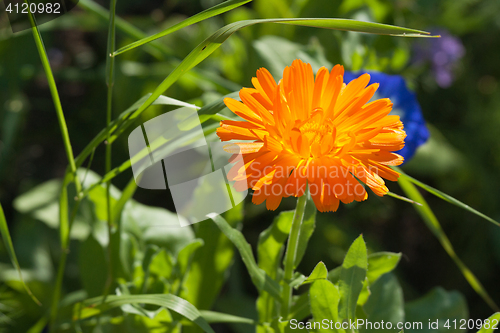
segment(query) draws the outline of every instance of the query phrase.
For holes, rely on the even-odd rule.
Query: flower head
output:
[[[399,115],[404,125],[404,128],[407,135],[405,139],[405,147],[395,153],[403,156],[405,163],[409,161],[415,153],[418,147],[425,143],[428,139],[430,134],[428,129],[415,93],[409,90],[403,77],[399,75],[391,75],[379,72],[368,72],[371,77],[370,82],[376,82],[380,85],[374,97],[385,97],[390,98],[393,103],[393,107],[391,114]],[[346,71],[344,75],[345,82],[349,82],[358,77],[361,73],[356,74],[351,72]]]
[[[241,102],[228,98],[224,100],[226,106],[245,121],[224,120],[216,131],[221,141],[238,140],[248,141],[236,143],[244,157],[244,166],[233,167],[228,174],[228,178],[235,181],[236,190],[254,189],[253,202],[259,204],[265,201],[268,209],[273,210],[278,207],[283,197],[293,196],[298,197],[304,194],[308,185],[318,211],[336,211],[340,201],[347,203],[365,200],[368,195],[360,181],[370,187],[375,194],[381,196],[389,192],[383,179],[395,181],[400,175],[389,167],[403,163],[403,157],[393,152],[403,148],[405,135],[399,116],[389,114],[393,103],[387,98],[369,102],[378,87],[377,83],[367,86],[371,75],[365,74],[346,85],[343,80],[344,68],[337,64],[330,72],[324,67],[320,68],[315,77],[310,65],[296,59],[290,67],[285,68],[282,79],[278,84],[267,70],[262,68],[257,71],[257,77],[252,79],[254,88],[243,88],[240,92]]]

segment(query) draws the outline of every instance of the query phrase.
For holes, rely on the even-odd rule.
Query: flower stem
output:
[[[282,317],[286,320],[288,316],[292,296],[292,292],[289,283],[293,276],[296,257],[298,246],[300,231],[304,216],[304,214],[308,196],[307,190],[302,196],[298,198],[296,208],[294,214],[286,251],[284,263],[284,281],[282,293],[282,306],[281,311]]]

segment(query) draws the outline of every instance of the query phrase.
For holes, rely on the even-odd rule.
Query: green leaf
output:
[[[336,286],[327,280],[316,280],[311,286],[309,292],[310,308],[315,322],[320,322],[325,319],[334,323],[338,322],[340,321],[339,312],[340,293]],[[344,332],[344,330],[333,330],[321,328],[320,327],[319,332]]]
[[[90,297],[94,297],[103,293],[106,282],[108,269],[105,251],[101,244],[96,240],[91,233],[88,238],[80,245],[79,254],[79,265],[80,277],[84,287]]]
[[[366,304],[364,305],[364,309],[367,315],[367,321],[374,323],[383,321],[392,323],[393,327],[393,330],[386,329],[383,331],[392,332],[398,331],[396,327],[397,323],[405,321],[404,302],[403,293],[402,289],[394,275],[390,273],[381,276],[370,288],[371,293]],[[359,332],[376,332],[380,330],[367,326],[366,321]]]
[[[400,169],[396,167],[393,168],[401,174],[400,179],[403,179],[409,181],[414,184],[418,186],[432,194],[452,204],[470,212],[496,225],[496,226],[500,226],[500,223],[478,211],[473,208],[450,196],[430,186],[425,184],[406,174]]]
[[[483,320],[483,327],[476,333],[495,333],[495,332],[500,326],[500,312],[497,312],[488,318],[489,322],[489,327],[487,328],[485,327],[486,325]]]
[[[315,267],[312,272],[309,276],[302,284],[307,284],[312,283],[318,280],[326,280],[328,275],[328,271],[324,263],[323,262],[319,262]]]
[[[35,303],[41,306],[41,304],[31,291],[24,281],[19,263],[17,259],[8,228],[7,222],[5,217],[2,205],[0,203],[0,233],[2,236],[3,242],[12,263],[18,272],[20,280],[24,289],[32,299]]]
[[[366,277],[368,263],[366,246],[361,234],[353,243],[349,249],[344,260],[340,274],[339,286],[341,294],[339,315],[342,319],[355,320],[356,309],[357,301],[363,287],[363,283]]]
[[[270,227],[265,230],[260,234],[257,248],[258,264],[259,268],[263,269],[271,278],[277,280],[279,267],[283,253],[284,244],[290,232],[294,211],[281,212],[278,216],[274,218],[273,222]],[[261,292],[257,301],[257,307],[259,314],[259,318],[261,322],[271,322],[277,313],[277,306],[274,298],[265,292]]]
[[[264,270],[268,275],[274,279],[276,277],[284,244],[289,234],[292,222],[294,211],[287,211],[285,212],[281,212],[274,220],[270,227],[265,230],[260,234],[257,248],[258,258],[258,266]]]
[[[304,218],[300,230],[297,251],[295,259],[294,268],[298,267],[306,251],[309,240],[313,233],[315,228],[316,216],[317,209],[312,199],[309,196],[306,206],[304,214]]]
[[[368,266],[367,277],[369,285],[373,284],[379,277],[385,274],[390,272],[395,269],[399,262],[402,254],[401,253],[383,252],[378,252],[372,254],[368,256]]]
[[[205,10],[178,23],[154,35],[142,39],[127,45],[121,48],[114,53],[115,56],[119,54],[130,50],[165,36],[176,31],[188,26],[228,11],[243,5],[253,0],[230,0],[221,3],[217,5]]]
[[[460,270],[463,275],[471,286],[485,301],[491,308],[497,311],[499,308],[478,279],[473,273],[461,260],[456,253],[450,241],[444,232],[437,218],[426,201],[415,186],[409,180],[404,177],[400,177],[398,181],[401,187],[409,197],[421,202],[422,206],[415,206],[415,208],[431,231],[439,241],[447,253],[453,260]]]
[[[176,254],[183,248],[194,240],[194,234],[191,228],[181,227],[179,223],[179,217],[175,214],[163,208],[154,207],[141,204],[135,201],[130,201],[125,207],[122,217],[122,221],[124,230],[136,236],[146,244],[153,244],[168,249],[172,254]]]
[[[236,229],[232,228],[221,216],[212,213],[208,215],[215,223],[224,234],[228,237],[238,250],[254,284],[258,290],[264,290],[279,301],[281,298],[280,286],[277,282],[267,275],[263,269],[259,268],[255,260],[251,247],[245,239],[242,233]]]
[[[439,287],[433,290],[422,298],[406,304],[405,308],[406,322],[419,322],[423,323],[423,327],[419,328],[405,329],[405,333],[429,333],[434,332],[442,333],[465,332],[459,329],[459,325],[455,328],[452,323],[455,319],[457,323],[462,319],[468,319],[468,312],[466,300],[463,295],[456,291],[448,292]],[[430,329],[428,323],[433,323],[438,321],[438,329]],[[449,328],[443,327],[448,319],[451,327]]]
[[[124,295],[122,296],[110,295],[106,297],[98,297],[86,300],[80,304],[76,304],[74,312],[74,320],[91,318],[104,312],[117,307],[128,304],[141,304],[139,303],[161,306],[178,313],[196,324],[206,332],[209,333],[214,333],[214,332],[198,310],[191,304],[182,298],[169,294],[150,294],[146,295]]]
[[[186,273],[192,260],[195,253],[198,249],[204,245],[204,241],[201,239],[195,239],[190,243],[185,246],[179,253],[177,257],[177,268],[178,266],[180,276],[184,276]]]

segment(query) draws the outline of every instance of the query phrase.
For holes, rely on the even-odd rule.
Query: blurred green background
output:
[[[431,46],[432,40],[379,36],[270,24],[248,27],[232,36],[223,46],[167,91],[167,96],[202,106],[226,94],[248,85],[257,68],[266,67],[278,78],[284,66],[298,57],[317,66],[340,63],[350,70],[376,70],[403,75],[416,93],[431,132],[431,139],[403,169],[412,176],[451,195],[495,219],[500,220],[500,142],[499,138],[500,118],[500,2],[496,0],[338,0],[255,0],[246,5],[223,15],[183,29],[160,40],[165,52],[145,46],[116,57],[117,68],[114,111],[116,116],[159,84],[182,58],[206,37],[223,25],[240,19],[284,17],[339,17],[373,21],[430,31],[446,31],[462,43],[466,53],[452,65],[453,82],[445,87],[437,81],[433,64],[421,58],[418,50]],[[21,266],[27,269],[27,280],[40,282],[34,292],[49,295],[59,256],[58,230],[38,219],[21,214],[12,207],[15,198],[46,180],[63,177],[67,162],[49,90],[31,34],[27,31],[12,35],[7,18],[4,12],[0,17],[0,200],[6,212]],[[319,214],[316,230],[300,268],[301,272],[310,272],[318,261],[323,260],[329,268],[338,266],[353,239],[362,232],[370,250],[402,252],[404,257],[396,272],[409,302],[439,285],[448,290],[459,290],[467,299],[471,318],[486,318],[493,312],[472,289],[411,205],[388,197],[379,198],[371,193],[367,202],[342,205],[336,213]],[[73,147],[76,154],[105,126],[106,93],[105,74],[107,22],[79,6],[65,16],[40,26],[59,89]],[[500,301],[500,229],[433,196],[424,194],[461,257],[484,285],[494,300]],[[156,33],[219,2],[214,0],[144,1],[118,0],[117,14],[149,34]],[[239,297],[239,306],[245,306],[245,299],[255,299],[256,293],[242,264],[236,256],[230,276],[215,306],[219,311],[235,306],[235,297]],[[245,205],[244,234],[252,245],[277,213],[266,211],[264,205],[256,206],[248,201]],[[140,203],[173,209],[170,193],[138,189],[134,197]],[[67,292],[82,289],[77,255],[69,263],[64,288]],[[113,145],[113,165],[117,166],[128,158],[126,134]],[[5,250],[0,243],[0,278],[7,281],[13,273]],[[91,169],[102,176],[104,170],[104,149],[101,145],[96,154]],[[154,106],[147,110],[137,124],[166,111],[166,107]],[[129,169],[112,182],[122,190],[132,175]],[[118,47],[134,41],[118,30]],[[293,209],[296,201],[289,198],[280,206],[280,210]],[[11,292],[11,288],[0,284],[0,300]],[[397,184],[389,184],[392,191],[402,193]],[[24,307],[21,311],[29,314],[32,309]],[[107,8],[108,2],[96,1]],[[11,314],[15,318],[23,313]]]

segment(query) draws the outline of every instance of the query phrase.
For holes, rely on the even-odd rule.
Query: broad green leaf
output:
[[[478,211],[473,208],[450,196],[430,186],[425,184],[406,174],[400,169],[396,167],[393,168],[401,174],[400,178],[408,181],[418,186],[432,194],[452,204],[470,212],[496,225],[496,226],[500,226],[500,223]]]
[[[369,285],[373,284],[378,278],[384,274],[388,273],[395,269],[399,262],[402,254],[401,253],[383,252],[377,252],[379,253],[374,253],[368,256],[368,266],[367,277]]]
[[[406,304],[405,309],[405,322],[419,322],[423,323],[423,327],[419,328],[405,329],[405,333],[427,333],[436,332],[441,333],[465,332],[465,330],[460,330],[458,324],[455,330],[454,325],[450,325],[450,328],[443,327],[448,319],[451,324],[455,319],[457,323],[462,319],[468,319],[468,310],[466,301],[463,295],[456,291],[448,292],[443,289],[438,287],[423,297],[419,299]],[[438,329],[429,328],[429,321],[432,323],[438,321]]]
[[[328,275],[328,271],[324,263],[323,262],[319,262],[315,267],[312,272],[308,277],[303,283],[303,284],[307,284],[312,283],[318,280],[326,280]]]
[[[262,232],[259,237],[257,252],[258,252],[258,266],[264,270],[271,278],[276,278],[277,270],[281,261],[280,258],[282,254],[284,244],[289,234],[292,222],[294,211],[287,211],[285,212],[281,212],[274,220],[270,227]]]
[[[402,289],[395,276],[390,273],[382,275],[370,288],[371,294],[367,302],[364,306],[364,310],[367,315],[367,318],[359,332],[375,332],[380,331],[371,326],[367,325],[366,320],[373,323],[382,321],[392,323],[394,329],[390,330],[385,328],[384,332],[397,332],[397,323],[405,321],[404,302]]]
[[[101,244],[96,240],[92,234],[80,245],[79,254],[79,263],[80,277],[83,285],[89,296],[90,297],[94,297],[103,293],[106,282],[108,270],[108,266],[105,251]]]
[[[203,318],[209,323],[237,323],[242,324],[257,325],[257,323],[253,320],[249,318],[245,318],[224,313],[215,312],[211,311],[201,310],[200,312]]]
[[[204,245],[204,241],[201,239],[195,239],[181,250],[180,250],[178,255],[176,264],[179,270],[180,276],[184,276],[189,268],[194,255],[197,250]]]
[[[294,211],[287,211],[285,212],[281,212],[274,220],[270,227],[265,230],[260,234],[257,248],[258,266],[262,269],[273,279],[277,280],[278,270],[283,252],[285,242],[289,234],[292,222]],[[266,292],[261,292],[257,301],[257,307],[259,314],[260,322],[271,322],[273,317],[277,314],[276,301]]]
[[[254,284],[258,290],[263,290],[267,292],[272,296],[278,300],[281,298],[280,285],[266,274],[265,271],[258,267],[253,254],[251,247],[245,239],[242,233],[236,229],[232,228],[221,216],[212,213],[208,215],[226,236],[228,237],[238,250]]]
[[[357,301],[363,287],[363,283],[366,277],[368,264],[367,257],[367,252],[365,243],[361,234],[353,243],[349,249],[345,257],[340,274],[339,286],[341,299],[340,297],[339,315],[342,319],[355,320],[356,309]]]
[[[57,199],[59,196],[61,188],[61,181],[57,179],[53,179],[34,187],[16,198],[13,203],[14,208],[22,214],[29,214],[35,218],[44,222],[53,228],[57,228],[59,220]]]
[[[206,332],[209,333],[214,333],[214,332],[198,310],[191,304],[182,298],[169,294],[149,294],[147,295],[126,295],[122,296],[110,295],[106,297],[98,297],[86,300],[81,303],[76,305],[74,311],[74,320],[91,318],[104,312],[117,307],[128,304],[147,304],[161,306],[178,313],[196,324]]]
[[[192,229],[179,226],[179,217],[175,214],[163,208],[154,207],[141,204],[135,201],[129,201],[125,206],[122,217],[122,221],[124,230],[136,236],[146,244],[152,244],[168,249],[172,254],[176,254],[194,239],[194,235]]]
[[[305,209],[303,221],[301,225],[297,249],[294,266],[296,268],[300,263],[306,251],[309,240],[313,233],[315,228],[316,216],[317,209],[312,199],[309,196]]]
[[[11,261],[13,265],[16,269],[18,271],[19,277],[23,287],[26,291],[33,301],[39,305],[41,304],[31,291],[24,281],[19,263],[17,259],[8,227],[6,219],[4,213],[2,205],[0,203],[0,233],[2,236],[3,242],[8,254]]]
[[[174,265],[172,256],[166,251],[163,249],[153,255],[148,266],[149,273],[159,277],[168,279],[171,278],[172,271]]]
[[[468,267],[461,260],[456,253],[450,241],[444,232],[437,218],[426,201],[412,182],[404,177],[400,177],[398,182],[403,190],[409,197],[418,201],[423,205],[419,206],[415,206],[415,208],[431,231],[437,238],[449,256],[451,257],[473,289],[481,296],[490,307],[496,311],[498,307],[478,279]]]
[[[486,321],[483,321],[483,327],[476,333],[495,333],[495,332],[500,326],[500,312],[497,312],[488,318],[489,321],[486,324]]]
[[[321,322],[326,319],[335,323],[340,321],[339,312],[340,293],[336,286],[327,280],[316,280],[311,286],[309,292],[310,308],[315,322]],[[344,332],[344,330],[335,330],[320,328],[317,332]]]
[[[169,28],[149,37],[139,40],[121,48],[114,53],[114,55],[117,55],[135,48],[148,43],[162,37],[188,26],[228,11],[243,5],[253,0],[229,0],[212,7],[201,12],[170,27]]]

